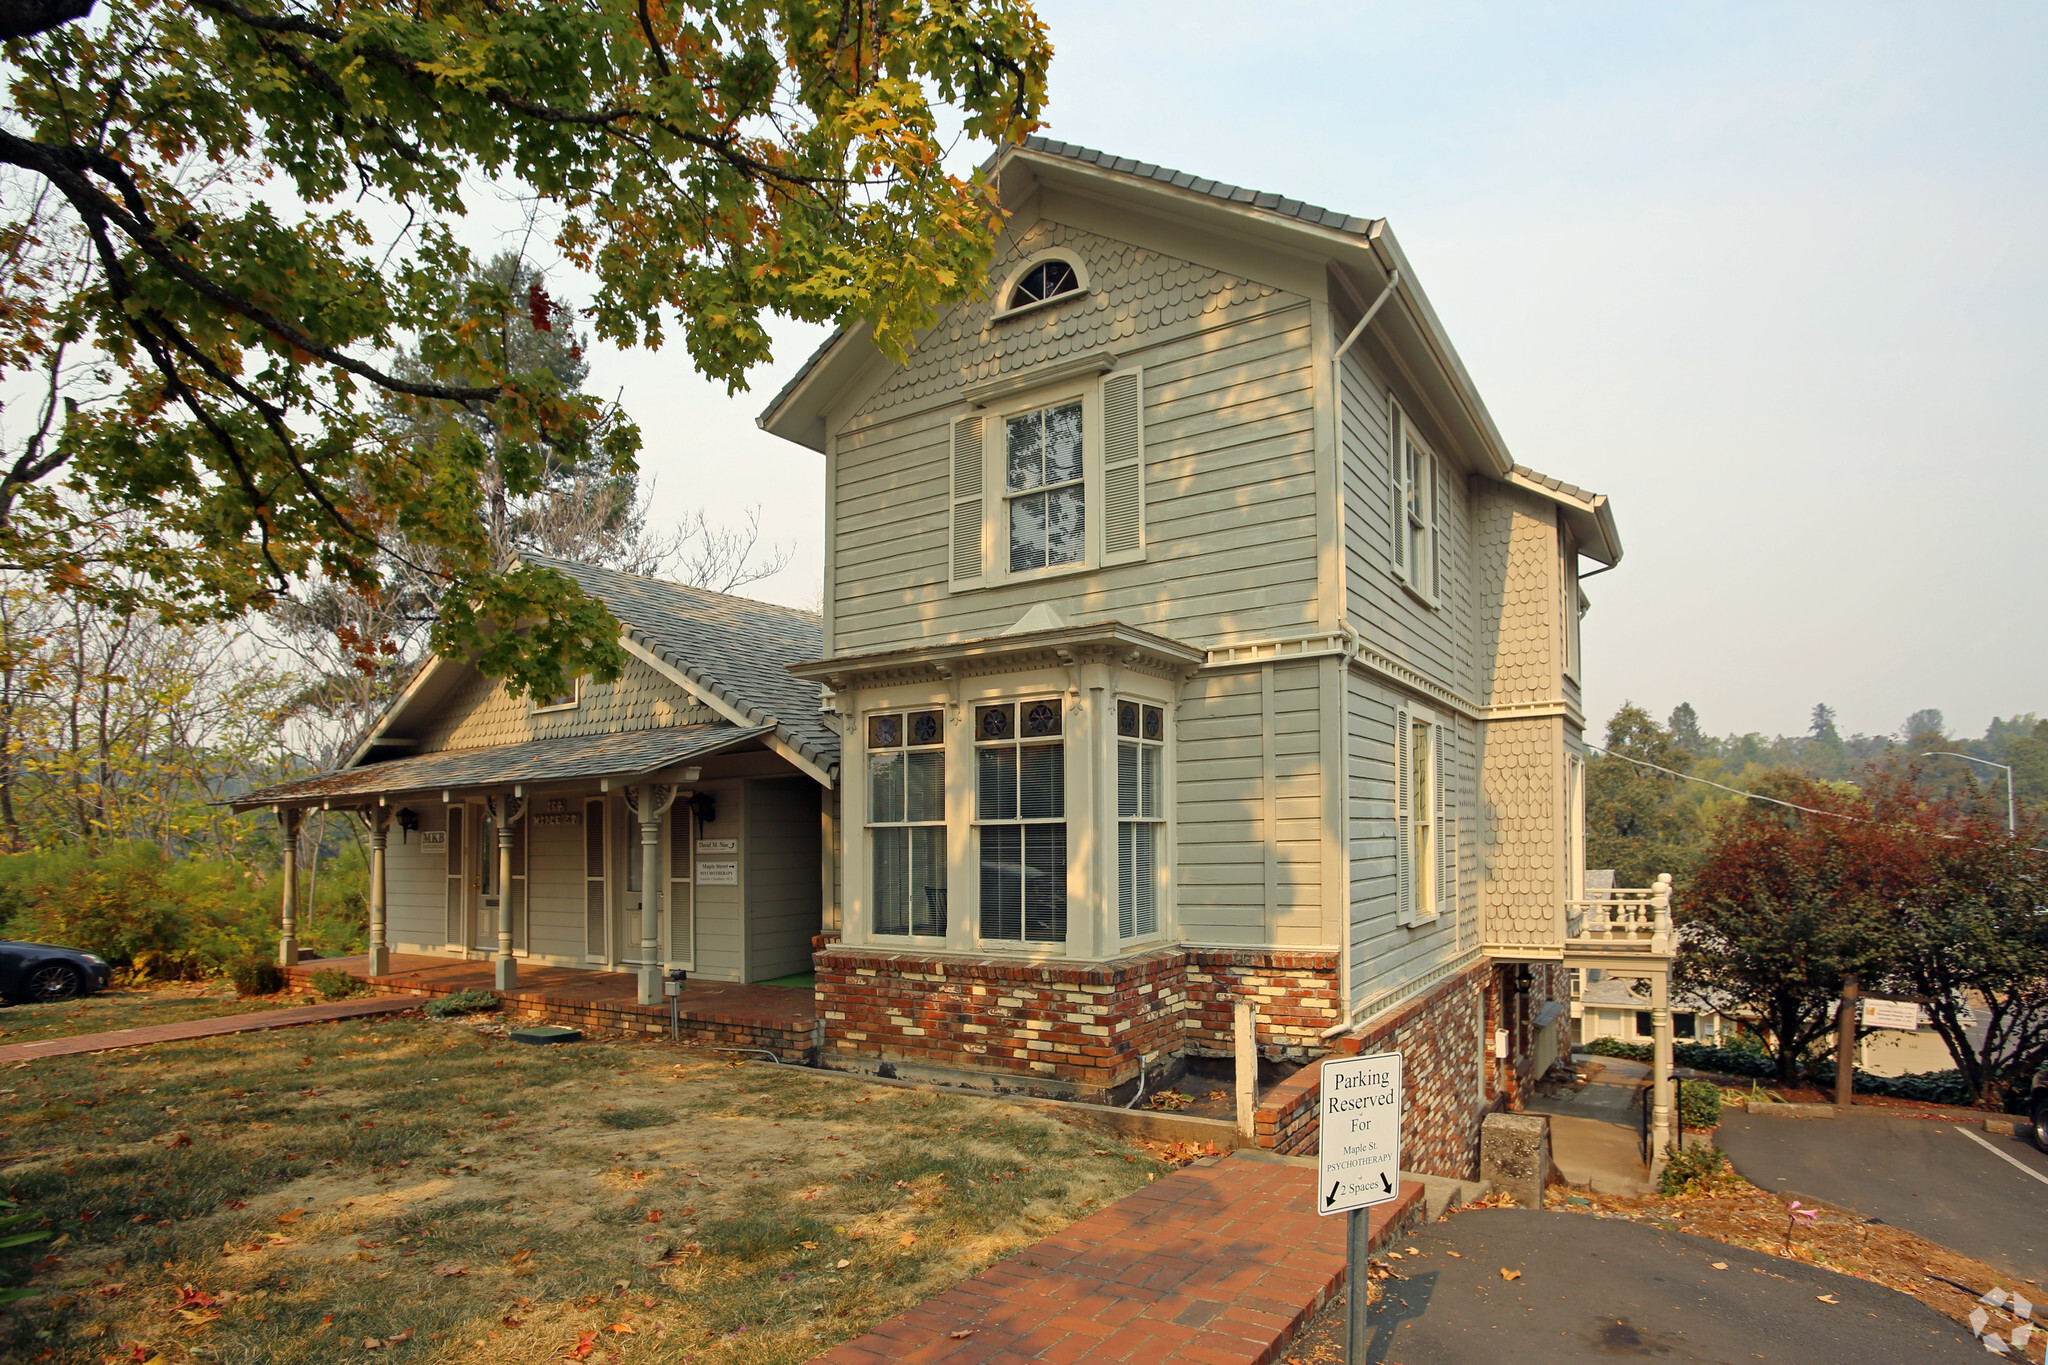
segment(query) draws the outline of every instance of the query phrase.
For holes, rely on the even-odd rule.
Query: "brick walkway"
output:
[[[417,1008],[420,1000],[410,995],[339,1001],[242,1014],[0,1046],[0,1063],[148,1045],[161,1042],[194,1039],[396,1012]]]
[[[1345,1282],[1345,1219],[1313,1213],[1315,1169],[1237,1154],[1195,1162],[819,1357],[813,1365],[1022,1365],[1026,1362],[1155,1365],[1265,1365]],[[1373,1243],[1378,1246],[1421,1222],[1423,1186],[1404,1181],[1399,1200],[1372,1210]]]

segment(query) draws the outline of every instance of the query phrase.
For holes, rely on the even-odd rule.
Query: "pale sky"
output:
[[[1941,707],[1956,731],[1979,734],[1991,715],[2048,708],[2048,634],[2039,623],[2040,525],[2048,494],[2048,277],[2043,143],[2048,117],[2048,6],[1853,4],[1093,4],[1041,3],[1057,47],[1047,135],[1391,222],[1518,461],[1613,497],[1626,553],[1620,569],[1587,583],[1588,712],[1596,729],[1625,697],[1662,714],[1689,699],[1710,731],[1800,732],[1816,700],[1836,706],[1844,731],[1888,732],[1919,707]],[[777,364],[737,399],[691,376],[681,353],[598,357],[594,385],[619,388],[647,434],[645,461],[668,511],[699,504],[728,519],[758,501],[771,534],[798,545],[795,564],[755,594],[811,607],[822,560],[822,459],[758,433],[752,417],[824,331],[794,325],[780,331]]]

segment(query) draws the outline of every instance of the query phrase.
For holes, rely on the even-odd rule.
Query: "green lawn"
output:
[[[182,1022],[311,1003],[310,999],[281,996],[243,1000],[236,998],[231,988],[215,984],[202,988],[184,985],[148,990],[110,990],[103,994],[66,1002],[0,1008],[0,1046],[159,1024]]]
[[[356,1357],[375,1341],[378,1360],[536,1365],[553,1360],[782,1363],[803,1361],[1156,1177],[1165,1167],[1106,1138],[995,1101],[885,1087],[656,1043],[520,1047],[472,1024],[405,1017],[343,1022],[38,1061],[0,1072],[0,1192],[40,1215],[58,1240],[0,1255],[0,1283],[31,1273],[38,1293],[0,1320],[0,1357],[96,1365],[108,1359],[302,1365]]]

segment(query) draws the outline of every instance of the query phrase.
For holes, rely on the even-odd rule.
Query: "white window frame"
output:
[[[1585,779],[1585,761],[1582,755],[1574,752],[1566,755],[1564,779],[1563,817],[1564,834],[1563,867],[1565,900],[1584,899],[1585,817],[1586,800]]]
[[[1559,522],[1559,577],[1558,594],[1561,665],[1562,676],[1574,682],[1580,681],[1580,663],[1579,602],[1583,599],[1578,586],[1577,551],[1569,531]]]
[[[1073,876],[1077,853],[1076,818],[1072,796],[1074,761],[1087,762],[1086,747],[1071,744],[1070,723],[1075,710],[1062,693],[1022,692],[1011,695],[978,699],[967,710],[972,767],[964,778],[969,797],[972,836],[970,844],[976,889],[972,931],[975,942],[985,950],[1009,952],[1056,951],[1064,949],[1075,939],[1076,911]],[[981,895],[982,843],[989,829],[1018,829],[1020,857],[1030,836],[1022,831],[1032,826],[1049,827],[1062,827],[1061,921],[1063,932],[1058,938],[1030,938],[1028,904],[1020,899],[1018,937],[990,936],[984,932],[988,908]],[[1061,749],[1060,815],[1056,817],[1025,817],[1021,803],[1022,750],[1053,745]],[[1018,755],[1019,805],[1015,817],[983,817],[980,806],[982,752],[1006,748]],[[1062,708],[1058,739],[1035,738],[1023,733],[1027,708],[1049,700]],[[1014,731],[1007,739],[985,740],[981,733],[981,712],[987,707],[1009,706],[1013,715]],[[1020,897],[1027,893],[1020,883]]]
[[[1455,722],[1419,705],[1403,702],[1396,706],[1394,757],[1397,922],[1405,927],[1431,922],[1446,908],[1455,910],[1457,901],[1456,781],[1446,781],[1446,760],[1455,768]]]
[[[530,708],[529,714],[535,715],[579,709],[584,694],[584,678],[580,675],[573,680],[568,700],[543,703],[536,697],[529,696]]]
[[[1171,723],[1170,706],[1140,697],[1118,697],[1114,708],[1118,731],[1115,737],[1117,839],[1113,941],[1121,946],[1158,938],[1165,934],[1171,844],[1168,828],[1172,788],[1166,742]],[[1149,826],[1152,832],[1152,925],[1142,928],[1136,923],[1135,886],[1127,890],[1127,875],[1132,866],[1125,853],[1125,829]],[[1123,778],[1126,751],[1133,753],[1132,765],[1136,779],[1135,802],[1127,801]],[[1138,735],[1125,735],[1122,719],[1125,706],[1138,707]],[[1146,737],[1144,727],[1147,712],[1158,712],[1160,724],[1157,738]],[[1133,901],[1132,932],[1124,933],[1124,907],[1127,897]],[[1153,755],[1148,786],[1144,755]],[[1137,841],[1135,833],[1131,836],[1133,851]],[[1153,797],[1148,808],[1145,795]]]
[[[1442,460],[1396,404],[1394,410],[1391,484],[1392,569],[1395,577],[1418,598],[1433,609],[1441,605],[1443,568],[1440,535],[1443,489]]]
[[[1061,248],[1050,248],[1036,252],[1014,266],[1004,277],[995,296],[997,310],[991,319],[996,322],[1003,322],[1088,297],[1092,289],[1091,277],[1083,261],[1071,251]],[[1013,308],[1008,306],[1008,301],[1025,275],[1048,261],[1058,261],[1068,265],[1074,274],[1076,285],[1074,289],[1043,299],[1032,301]]]
[[[955,901],[953,854],[955,839],[949,818],[953,805],[953,785],[958,767],[951,753],[945,707],[941,704],[878,707],[861,715],[858,736],[863,761],[859,779],[863,784],[864,824],[867,830],[864,898],[869,936],[877,940],[945,946],[961,909]],[[914,903],[906,906],[909,933],[889,933],[880,928],[881,907],[876,890],[878,833],[931,828],[940,830],[941,854],[939,865],[946,878],[946,904],[941,925],[935,933],[920,934],[918,908]],[[939,814],[936,819],[910,820],[906,802],[903,820],[878,819],[873,793],[873,755],[892,754],[902,757],[907,771],[910,753],[938,754],[941,766]],[[937,744],[909,744],[914,716],[937,715],[940,736]],[[901,728],[897,744],[877,746],[872,742],[874,720],[895,715]],[[917,836],[906,835],[906,854]]]
[[[990,586],[1058,578],[1091,571],[1100,566],[1102,493],[1101,404],[1100,381],[1092,375],[1088,379],[1019,392],[989,404],[981,413],[983,513],[985,555],[983,584]],[[1007,484],[1007,445],[1009,421],[1078,401],[1082,410],[1082,470],[1080,478],[1059,487],[1081,486],[1084,524],[1081,558],[1075,561],[1019,570],[1010,569],[1010,510],[1013,500],[1045,491],[1037,488],[1012,494]]]

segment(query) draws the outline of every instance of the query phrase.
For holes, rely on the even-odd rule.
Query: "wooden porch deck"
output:
[[[307,960],[286,971],[296,987],[303,988],[315,970],[342,970],[387,992],[437,997],[465,990],[486,990],[498,996],[507,1015],[525,1022],[542,1021],[601,1031],[666,1036],[670,1023],[669,1005],[638,1005],[637,981],[633,974],[520,964],[518,988],[507,993],[493,990],[494,963],[420,954],[393,953],[388,974],[370,977],[367,955]],[[811,990],[690,979],[681,994],[681,1031],[685,1040],[715,1046],[764,1048],[789,1061],[810,1060],[821,1041],[821,1026]]]

